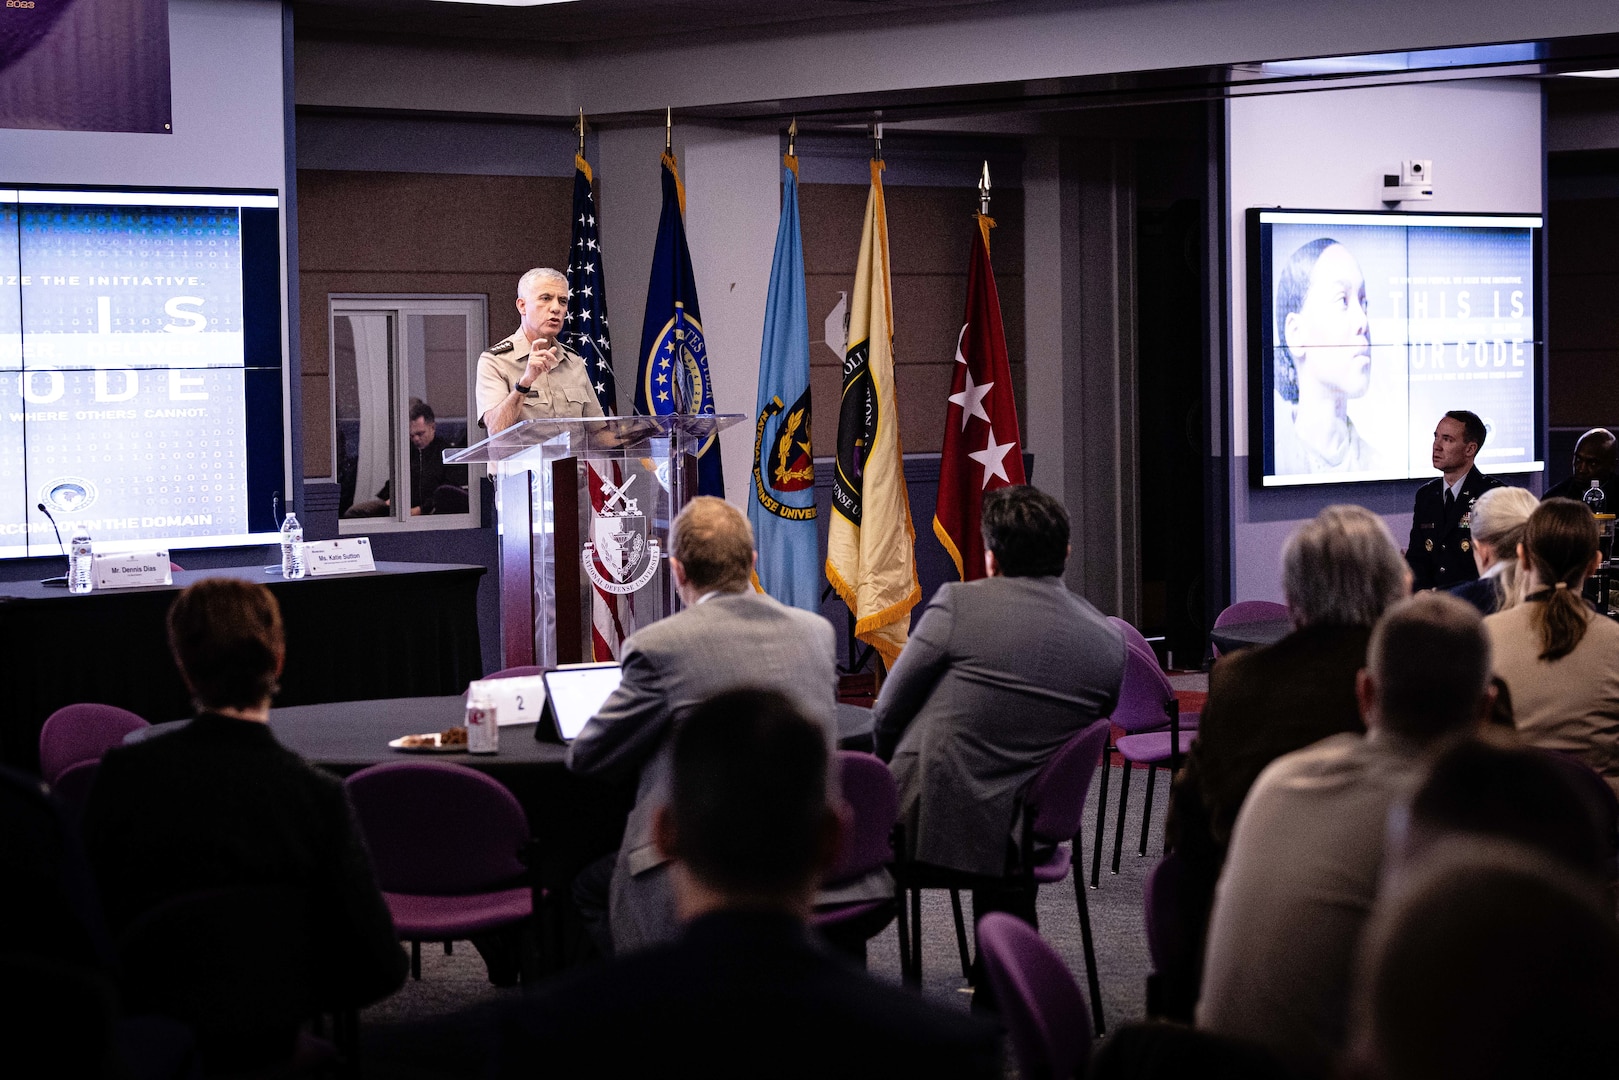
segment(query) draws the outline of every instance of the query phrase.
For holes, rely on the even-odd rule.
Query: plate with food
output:
[[[465,752],[467,748],[467,728],[457,726],[438,732],[408,735],[388,742],[390,747],[404,752],[429,753]]]

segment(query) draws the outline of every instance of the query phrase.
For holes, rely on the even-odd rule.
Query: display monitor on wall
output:
[[[80,524],[89,530],[98,551],[210,547],[266,543],[276,539],[274,499],[285,485],[279,198],[272,192],[0,187],[0,559],[57,554],[56,532],[38,505],[48,506],[65,539]]]
[[[1538,216],[1249,209],[1248,214],[1250,453],[1256,484],[1278,486],[1421,478],[1436,476],[1430,461],[1434,425],[1449,410],[1469,410],[1481,416],[1489,433],[1475,463],[1487,473],[1539,472],[1543,469],[1542,335],[1539,278],[1542,219]]]

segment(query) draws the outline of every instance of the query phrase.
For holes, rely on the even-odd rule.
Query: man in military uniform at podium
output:
[[[1475,413],[1463,409],[1447,412],[1435,428],[1431,462],[1444,475],[1423,485],[1416,494],[1412,527],[1406,558],[1413,572],[1412,590],[1443,589],[1478,578],[1478,571],[1473,557],[1470,531],[1472,503],[1487,490],[1502,486],[1502,482],[1481,472],[1472,464],[1486,437],[1485,425]]]
[[[584,360],[558,340],[568,305],[569,289],[565,275],[551,268],[534,268],[525,273],[519,281],[516,307],[522,319],[518,330],[480,355],[477,370],[476,394],[479,423],[493,434],[524,420],[603,416],[602,410]]]

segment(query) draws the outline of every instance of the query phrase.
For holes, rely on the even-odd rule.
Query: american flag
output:
[[[616,387],[613,374],[599,231],[593,196],[591,167],[582,154],[576,156],[573,203],[572,241],[566,273],[571,291],[562,340],[584,360],[602,408],[605,414],[616,415]],[[618,659],[628,623],[633,624],[633,598],[618,596],[592,585],[592,656],[597,662]],[[605,500],[602,478],[593,464],[586,465],[593,518],[602,511]],[[620,483],[622,479],[618,465],[612,466],[612,483]]]
[[[613,373],[599,229],[593,195],[591,166],[580,154],[576,159],[573,200],[572,241],[566,273],[570,289],[569,304],[561,339],[584,360],[604,413],[616,415],[616,387]]]

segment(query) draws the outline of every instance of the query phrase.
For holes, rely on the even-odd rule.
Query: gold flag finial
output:
[[[578,139],[578,156],[583,157],[585,153],[585,142],[586,124],[582,106],[579,111],[578,122],[576,128]]]
[[[788,157],[796,156],[796,144],[797,124],[795,116],[791,122],[788,131],[789,140],[787,152]]]
[[[672,106],[666,106],[666,143],[665,152],[668,153],[672,151]]]
[[[980,200],[980,214],[988,217],[990,204],[990,180],[987,159],[983,165],[983,171],[978,185]]]
[[[883,126],[879,119],[878,121],[874,122],[870,129],[873,140],[873,156],[875,160],[882,161],[882,150]]]

